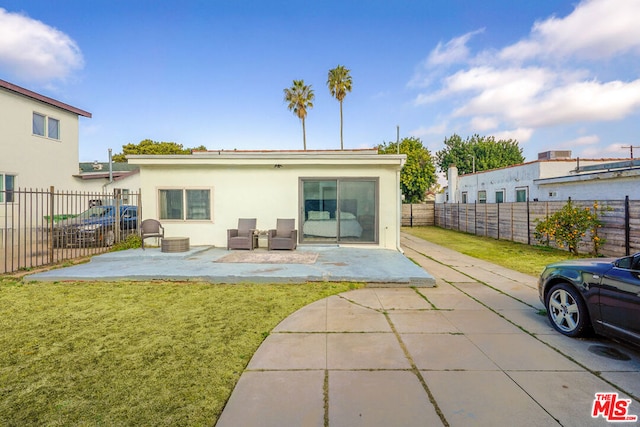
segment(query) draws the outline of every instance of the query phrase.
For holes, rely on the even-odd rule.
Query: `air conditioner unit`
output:
[[[538,154],[538,160],[543,160],[564,159],[570,159],[571,157],[571,151],[569,150],[553,150],[555,151],[551,151],[543,152]]]

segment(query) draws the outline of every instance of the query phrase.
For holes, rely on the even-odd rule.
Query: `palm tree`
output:
[[[343,100],[348,92],[351,92],[352,88],[352,79],[350,75],[350,70],[339,64],[336,68],[329,70],[327,82],[328,87],[332,96],[336,98],[340,103],[340,129],[341,149],[344,150],[343,139],[343,112],[342,108]]]
[[[287,108],[293,111],[302,122],[303,138],[304,150],[306,150],[306,140],[305,119],[307,114],[307,110],[313,108],[313,102],[315,96],[311,85],[305,85],[303,80],[293,80],[293,85],[289,88],[284,89],[284,97],[286,102],[288,102]]]

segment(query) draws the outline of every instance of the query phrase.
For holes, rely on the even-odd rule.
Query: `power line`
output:
[[[630,158],[632,159],[634,158],[633,151],[634,148],[640,148],[640,146],[637,146],[629,145],[627,146],[621,146],[621,148],[626,149],[624,148],[629,148],[630,150]]]

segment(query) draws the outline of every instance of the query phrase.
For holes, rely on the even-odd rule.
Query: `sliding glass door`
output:
[[[338,243],[375,243],[379,240],[377,234],[378,212],[377,206],[378,194],[378,180],[373,178],[337,178],[333,179],[323,178],[302,178],[300,188],[302,236],[302,242],[311,243],[333,242]]]

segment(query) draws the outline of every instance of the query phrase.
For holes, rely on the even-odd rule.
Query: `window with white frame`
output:
[[[495,192],[495,203],[504,203],[504,190],[499,190]]]
[[[462,195],[462,200],[460,201],[464,204],[467,204],[468,202],[468,194],[465,190],[465,192],[462,192],[461,197]]]
[[[0,174],[0,203],[6,202],[9,203],[13,203],[14,201],[15,179],[15,175],[4,174]]]
[[[33,112],[32,123],[32,131],[34,135],[46,137],[51,139],[60,140],[60,120],[35,112]]]
[[[161,220],[211,220],[211,193],[210,189],[159,189],[159,216]]]
[[[487,200],[486,192],[485,190],[481,190],[479,191],[478,192],[478,203],[485,204]]]

